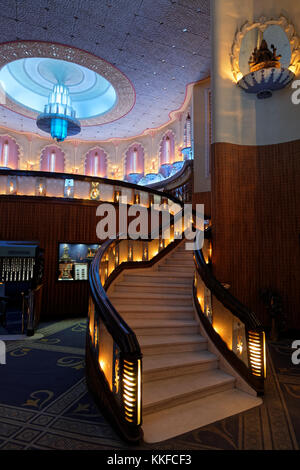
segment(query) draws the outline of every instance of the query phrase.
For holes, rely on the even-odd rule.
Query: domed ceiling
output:
[[[16,41],[19,48],[24,48],[23,53],[15,56],[8,44],[0,44],[2,59],[0,63],[2,67],[0,79],[6,74],[20,86],[25,86],[27,92],[33,93],[39,101],[7,88],[8,100],[0,106],[0,126],[21,131],[47,136],[36,127],[35,116],[42,102],[47,100],[48,92],[55,80],[67,79],[74,107],[82,125],[81,133],[75,138],[85,140],[104,140],[116,138],[128,138],[139,135],[147,129],[156,128],[168,122],[170,112],[179,109],[184,102],[187,85],[209,76],[210,64],[209,23],[209,0],[94,0],[77,0],[73,2],[66,0],[25,0],[21,2],[14,0],[3,0],[1,4],[0,29],[0,43]],[[43,54],[43,50],[54,45],[59,49],[64,49],[64,55]],[[40,47],[31,50],[28,41],[40,41]],[[85,52],[94,59],[87,62],[83,59]]]
[[[39,113],[43,111],[44,107],[48,102],[49,95],[52,91],[55,84],[62,84],[68,87],[72,101],[73,107],[76,112],[76,117],[81,120],[101,115],[107,112],[115,105],[117,96],[114,88],[109,81],[95,72],[77,64],[60,60],[48,58],[26,58],[11,62],[4,66],[0,72],[0,80],[7,96],[12,100],[30,110]]]

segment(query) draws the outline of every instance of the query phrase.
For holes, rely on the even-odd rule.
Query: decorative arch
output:
[[[0,138],[0,167],[5,167],[13,169],[18,169],[19,165],[20,155],[20,147],[14,138],[7,135],[2,135]]]
[[[42,149],[42,152],[40,158],[40,170],[50,172],[58,172],[63,173],[65,168],[65,154],[58,145],[48,145]]]
[[[89,176],[107,177],[107,154],[103,149],[99,147],[95,147],[87,152],[84,164],[85,174]]]
[[[175,135],[173,131],[172,130],[168,130],[164,135],[161,140],[159,147],[159,165],[160,167],[165,164],[171,164],[174,162],[175,158]]]
[[[141,143],[132,143],[125,153],[125,176],[127,180],[130,174],[139,174],[144,177],[144,165],[145,149]]]

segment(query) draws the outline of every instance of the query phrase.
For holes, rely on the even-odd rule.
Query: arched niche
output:
[[[14,169],[18,169],[19,166],[20,150],[19,146],[13,138],[7,135],[3,135],[5,136],[0,136],[0,167],[4,167]]]
[[[128,178],[128,175],[133,174],[140,174],[142,177],[144,174],[144,149],[142,145],[137,143],[134,143],[129,147],[125,153],[125,177]]]
[[[47,145],[42,151],[40,159],[40,170],[50,172],[58,172],[63,173],[65,166],[65,155],[63,151],[58,146],[54,145]]]
[[[159,150],[159,164],[160,168],[163,165],[167,164],[171,164],[174,162],[175,158],[175,138],[174,133],[170,130],[168,130],[163,137],[160,143]]]
[[[92,149],[86,153],[84,166],[86,175],[91,176],[103,177],[107,177],[107,156],[106,152],[102,149],[98,147]]]

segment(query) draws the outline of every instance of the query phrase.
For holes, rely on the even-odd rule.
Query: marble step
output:
[[[195,334],[199,333],[199,327],[198,323],[194,320],[178,319],[167,320],[159,318],[158,319],[152,318],[145,318],[141,319],[133,318],[132,319],[124,317],[125,320],[128,324],[131,327],[138,337],[145,335],[155,336],[156,335],[180,335]]]
[[[183,335],[149,336],[142,336],[138,337],[139,343],[142,349],[143,355],[151,355],[168,353],[169,354],[174,353],[174,354],[183,352],[203,350],[207,349],[207,340],[199,334],[197,335]]]
[[[249,410],[262,404],[262,400],[258,398],[234,388],[213,394],[169,408],[145,415],[143,419],[143,429],[145,442],[150,443],[160,442],[191,431],[234,415]]]
[[[172,265],[162,264],[158,266],[158,270],[161,271],[176,273],[186,273],[186,275],[192,276],[194,271],[194,265],[189,266],[179,265],[178,264],[174,265]]]
[[[133,306],[138,305],[142,308],[147,305],[158,306],[160,305],[164,307],[167,306],[192,306],[192,298],[191,294],[179,294],[174,295],[149,292],[151,293],[143,293],[137,292],[134,294],[130,292],[124,293],[118,292],[109,295],[111,302],[115,305],[128,305],[128,304]]]
[[[219,392],[233,388],[235,383],[235,378],[218,369],[212,369],[196,374],[190,374],[183,377],[179,376],[147,383],[143,387],[143,416],[155,412],[172,407]]]
[[[111,300],[114,306],[118,309],[124,313],[137,312],[148,314],[154,313],[155,312],[159,313],[168,312],[180,312],[189,313],[193,314],[194,310],[193,306],[192,306],[191,302],[188,302],[184,305],[170,305],[161,303],[157,305],[158,304],[147,304],[143,302],[138,302],[136,305],[131,302],[125,303],[124,300],[120,301],[113,301]]]
[[[165,282],[173,283],[173,281],[181,283],[185,283],[192,282],[193,278],[193,272],[186,272],[188,273],[180,272],[176,272],[174,269],[172,273],[167,275],[159,270],[159,266],[157,270],[150,270],[146,271],[134,270],[134,272],[128,272],[124,275],[123,280],[131,280],[134,282],[139,282],[142,278],[147,280],[151,279],[155,280],[156,283],[158,279],[163,278]]]
[[[173,291],[177,293],[185,293],[190,294],[192,289],[190,285],[177,283],[178,284],[168,284],[145,282],[141,282],[137,284],[130,282],[121,282],[116,285],[112,291],[112,293],[118,292],[145,293],[153,292],[154,293],[168,293]]]
[[[176,354],[171,354],[151,355],[143,357],[143,383],[145,383],[168,378],[173,377],[181,376],[182,380],[184,380],[184,375],[193,374],[197,374],[203,371],[217,368],[218,364],[218,360],[217,356],[207,351],[193,351],[189,352],[184,352]]]

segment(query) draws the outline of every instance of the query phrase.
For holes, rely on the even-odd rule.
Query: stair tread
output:
[[[148,296],[152,298],[153,299],[159,299],[163,300],[168,299],[174,299],[174,297],[178,299],[181,299],[192,300],[192,296],[191,293],[186,293],[186,294],[174,292],[175,293],[160,293],[150,292],[146,293],[136,292],[135,291],[134,298],[139,298],[143,299],[147,297]],[[132,293],[128,292],[115,292],[110,295],[110,298],[114,299],[121,298],[132,298]]]
[[[185,366],[207,362],[213,362],[218,360],[216,355],[208,351],[190,351],[188,352],[183,352],[176,354],[173,353],[169,354],[153,355],[145,356],[143,359],[143,373],[162,369],[175,367],[176,368],[180,366]]]
[[[146,318],[141,320],[137,319],[133,319],[132,322],[133,327],[141,327],[145,328],[150,327],[169,327],[192,326],[198,326],[198,324],[195,320],[175,319],[170,320],[154,319],[153,319]]]
[[[156,305],[155,304],[151,305],[143,304],[144,305],[136,304],[127,304],[120,302],[114,302],[118,309],[122,310],[126,312],[130,311],[139,312],[145,312],[149,313],[153,312],[173,311],[185,313],[183,312],[194,312],[191,302],[186,305],[170,305],[166,304]]]
[[[145,383],[143,387],[143,408],[161,402],[165,400],[174,398],[180,395],[187,395],[199,391],[199,392],[225,384],[230,384],[234,385],[235,378],[219,369],[212,369],[196,374],[189,374],[182,376],[173,377]]]
[[[237,414],[258,406],[262,404],[262,400],[258,398],[234,388],[194,400],[187,403],[153,413],[144,416],[143,421],[144,441],[150,443],[159,442],[199,428],[233,415]]]
[[[139,339],[139,343],[141,347],[153,345],[175,344],[198,343],[205,343],[208,341],[204,337],[199,334],[193,334],[189,335],[171,335],[151,336],[153,335],[145,336],[141,336]]]
[[[153,271],[146,272],[146,271],[141,272],[141,270],[137,270],[140,272],[135,271],[135,272],[126,273],[126,277],[141,277],[139,276],[146,277],[166,277],[170,279],[173,277],[182,277],[183,273],[182,272],[178,273],[175,271],[167,276],[163,273],[157,270]],[[187,277],[191,278],[191,277],[190,273],[185,273],[187,274],[183,277]]]

